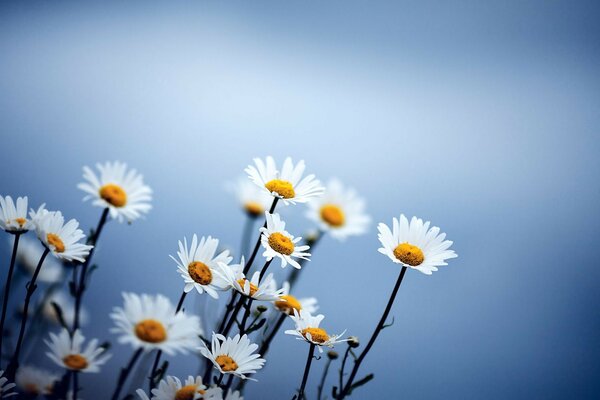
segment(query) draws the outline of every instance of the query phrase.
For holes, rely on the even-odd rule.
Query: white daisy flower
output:
[[[24,393],[31,396],[45,395],[49,395],[52,393],[55,382],[59,380],[61,377],[48,371],[31,366],[22,366],[17,370],[15,380],[17,385],[21,390]]]
[[[291,158],[287,157],[284,161],[281,172],[277,169],[274,159],[269,155],[264,162],[261,158],[254,158],[254,165],[249,165],[245,170],[251,180],[259,187],[274,197],[282,199],[285,205],[307,202],[312,197],[319,196],[323,193],[324,189],[314,175],[309,175],[302,178],[305,169],[305,165],[303,160],[294,165]]]
[[[295,297],[290,294],[290,284],[286,281],[283,285],[281,290],[281,294],[278,300],[274,302],[275,307],[280,311],[293,316],[294,310],[299,312],[303,310],[311,314],[315,313],[318,309],[318,303],[317,299],[313,297],[307,298],[303,298],[299,299]]]
[[[266,213],[266,227],[260,228],[261,236],[261,243],[265,250],[263,255],[267,260],[271,260],[275,257],[280,258],[282,268],[288,264],[297,269],[301,269],[300,264],[293,258],[298,258],[310,261],[311,254],[306,252],[311,246],[303,245],[298,246],[297,243],[303,238],[299,237],[295,238],[285,230],[285,223],[277,213],[273,214]]]
[[[132,293],[123,293],[124,301],[124,308],[116,307],[110,316],[117,326],[110,331],[121,335],[118,340],[121,344],[129,343],[135,348],[142,348],[146,351],[158,349],[171,356],[177,353],[187,354],[190,350],[195,349],[200,341],[198,335],[202,334],[199,317],[192,315],[188,315],[181,311],[175,313],[175,308],[168,298],[162,295],[151,296],[146,294],[139,295]]]
[[[92,246],[77,242],[86,237],[79,227],[77,220],[71,219],[66,224],[60,211],[55,212],[47,212],[36,221],[36,230],[39,240],[58,258],[68,261],[76,260],[80,262],[84,262]]]
[[[223,398],[223,389],[217,386],[212,386],[211,388],[207,389],[205,393],[202,398],[204,400],[244,400],[239,391],[233,391],[229,389],[226,396]]]
[[[186,400],[205,399],[206,387],[202,382],[202,377],[199,376],[195,378],[193,376],[189,376],[183,384],[177,377],[171,376],[167,376],[166,379],[161,380],[157,387],[151,390],[152,400]],[[150,400],[147,394],[141,389],[138,389],[136,392],[141,400]]]
[[[399,219],[393,218],[393,230],[383,223],[378,224],[379,233],[378,237],[383,247],[377,250],[381,253],[386,255],[394,262],[410,268],[416,269],[425,274],[430,275],[440,267],[447,265],[445,260],[457,257],[456,253],[448,248],[454,243],[445,239],[446,233],[440,233],[440,227],[430,227],[430,221],[424,223],[422,219],[414,217],[410,221],[402,214]]]
[[[332,179],[327,186],[324,196],[317,198],[311,200],[308,205],[309,209],[306,214],[307,217],[317,223],[319,227],[322,231],[328,231],[335,238],[339,240],[343,240],[352,235],[359,235],[365,233],[371,220],[369,216],[365,213],[365,202],[352,188],[345,188],[340,181],[336,179]]]
[[[219,298],[217,291],[224,290],[227,286],[227,282],[223,280],[219,273],[214,273],[218,263],[228,264],[233,260],[227,249],[215,256],[219,244],[219,240],[208,236],[208,238],[202,237],[198,243],[197,235],[194,234],[189,248],[186,237],[183,242],[179,241],[179,250],[177,253],[179,260],[170,256],[178,265],[178,271],[184,280],[185,284],[184,291],[188,294],[194,287],[201,294],[205,292],[215,299]]]
[[[42,308],[42,314],[45,319],[55,325],[61,325],[56,311],[52,305],[52,303],[56,303],[61,309],[63,318],[67,326],[73,326],[75,313],[75,308],[71,297],[67,296],[62,292],[55,292],[46,300]],[[82,305],[80,309],[80,316],[79,314],[80,325],[84,326],[87,324],[89,317],[87,310]],[[43,268],[46,268],[45,263]]]
[[[31,220],[27,218],[27,213],[28,197],[18,197],[15,204],[11,196],[5,196],[7,197],[0,196],[0,228],[8,232],[25,232],[33,228]]]
[[[62,329],[58,335],[50,333],[50,340],[43,340],[51,350],[45,354],[59,366],[72,371],[83,372],[96,373],[100,371],[100,367],[111,357],[104,348],[98,346],[98,340],[93,338],[83,350],[83,344],[85,339],[79,330],[75,330],[72,340],[67,329]]]
[[[78,188],[89,194],[83,200],[93,199],[93,205],[109,209],[110,216],[120,222],[126,220],[130,222],[149,212],[152,207],[150,203],[152,199],[152,191],[149,186],[144,184],[143,176],[134,169],[127,170],[127,164],[116,161],[102,164],[95,164],[100,173],[99,178],[87,165],[83,169],[86,182],[78,184]]]
[[[297,339],[306,341],[316,345],[319,347],[319,351],[322,352],[321,346],[333,347],[334,344],[346,341],[347,340],[339,340],[340,337],[344,335],[345,331],[337,335],[329,335],[324,329],[319,327],[320,323],[324,319],[324,315],[320,314],[315,316],[304,310],[299,311],[294,310],[294,314],[289,317],[293,319],[296,326],[294,330],[286,330],[285,333],[291,335],[297,336]]]
[[[218,272],[231,288],[243,295],[258,301],[275,301],[279,299],[283,290],[277,290],[273,280],[273,274],[267,274],[260,282],[260,272],[257,270],[249,281],[243,271],[244,259],[237,267],[233,268],[222,263],[219,264]]]
[[[17,249],[17,265],[28,275],[33,275],[44,250],[44,246],[38,240],[29,238],[28,236],[22,236],[19,240],[19,246]],[[37,282],[50,283],[55,283],[61,281],[63,276],[63,265],[54,258],[44,260],[44,267],[40,271],[37,278]],[[15,239],[11,239],[11,247],[14,240]]]
[[[0,398],[6,398],[8,397],[17,395],[17,393],[15,392],[8,393],[17,385],[14,383],[8,383],[8,378],[1,376],[4,374],[4,370],[0,370]]]
[[[239,334],[232,338],[226,338],[222,335],[213,333],[212,340],[212,347],[210,350],[202,341],[202,345],[199,349],[202,355],[210,360],[219,371],[223,374],[232,374],[242,379],[250,379],[245,375],[254,373],[263,367],[265,360],[261,358],[259,354],[254,353],[258,348],[257,344],[251,343],[247,335],[240,336]]]
[[[235,194],[240,206],[250,217],[255,218],[262,216],[264,212],[269,210],[273,200],[273,197],[246,178],[240,178],[234,183],[228,184],[227,188]]]

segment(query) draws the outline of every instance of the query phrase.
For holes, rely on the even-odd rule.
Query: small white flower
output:
[[[183,384],[177,377],[171,376],[167,376],[167,378],[160,381],[157,388],[152,389],[151,393],[152,397],[151,400],[188,400],[205,399],[206,387],[202,382],[202,377],[199,376],[195,378],[189,375]],[[141,400],[150,400],[147,394],[141,389],[138,389],[136,392]]]
[[[323,193],[324,189],[314,175],[309,175],[302,178],[305,169],[305,165],[303,160],[294,165],[291,158],[287,157],[284,161],[281,172],[277,168],[274,159],[269,155],[264,162],[261,158],[254,158],[254,165],[249,165],[245,170],[251,180],[260,188],[274,197],[281,198],[285,205],[307,202],[312,197],[319,196]]]
[[[2,376],[4,373],[4,371],[0,369],[0,398],[5,398],[17,395],[17,393],[15,392],[8,393],[17,385],[14,383],[8,383],[8,379],[7,378]]]
[[[49,371],[30,366],[23,365],[17,370],[15,380],[17,385],[23,393],[36,396],[39,395],[48,395],[52,393],[55,382],[59,380],[60,376],[54,374]]]
[[[0,196],[0,228],[8,232],[24,232],[34,228],[30,219],[27,218],[28,197],[18,197],[15,204],[10,196],[5,196],[7,197]]]
[[[213,333],[212,340],[212,347],[210,350],[202,341],[202,345],[199,349],[202,355],[210,360],[217,369],[223,374],[233,374],[242,379],[250,379],[245,375],[254,373],[263,367],[265,360],[261,358],[259,354],[254,353],[258,348],[257,344],[251,343],[247,335],[240,336],[239,334],[232,338],[226,338],[222,335]]]
[[[246,178],[240,178],[234,183],[228,184],[227,188],[234,193],[240,206],[250,217],[255,218],[263,215],[264,212],[269,210],[273,200],[272,196],[265,192],[264,188],[260,188]]]
[[[17,251],[17,265],[23,269],[28,275],[33,275],[39,261],[43,253],[44,248],[38,240],[30,238],[27,236],[22,236],[19,241],[19,245]],[[61,281],[63,277],[63,265],[55,259],[46,259],[42,268],[39,272],[37,280],[38,282],[49,283],[55,283]]]
[[[449,249],[453,242],[445,239],[446,233],[440,233],[440,228],[436,227],[430,228],[430,221],[424,223],[422,219],[413,217],[409,223],[407,218],[402,214],[399,219],[393,218],[393,230],[383,223],[378,224],[379,233],[378,237],[383,247],[379,248],[379,252],[387,256],[395,263],[418,270],[423,273],[429,275],[438,270],[437,267],[447,265],[446,260],[457,257],[456,253]]]
[[[200,340],[198,336],[202,334],[199,317],[192,315],[188,315],[181,311],[175,313],[175,308],[168,298],[162,295],[151,296],[146,294],[138,295],[131,293],[123,293],[124,301],[123,309],[116,306],[110,316],[117,326],[110,331],[119,334],[118,342],[122,344],[129,343],[136,349],[141,347],[146,351],[159,349],[171,356],[177,353],[187,354],[191,350],[197,347]]]
[[[152,191],[149,186],[144,184],[143,176],[134,169],[127,170],[127,164],[116,161],[102,164],[95,164],[100,173],[99,178],[87,165],[83,169],[86,182],[78,184],[78,188],[89,194],[83,200],[93,199],[92,205],[104,208],[109,208],[110,216],[120,222],[126,220],[130,222],[149,212],[152,207],[150,203],[152,199]]]
[[[273,274],[268,274],[259,282],[260,274],[257,270],[249,281],[243,272],[244,262],[243,257],[240,265],[228,266],[220,262],[218,271],[224,280],[227,282],[228,286],[245,296],[260,301],[277,301],[282,292],[281,289],[277,290],[273,281]]]
[[[98,346],[98,340],[93,338],[83,350],[83,344],[85,339],[79,330],[75,330],[72,340],[67,329],[62,329],[58,335],[50,333],[50,340],[43,340],[51,350],[45,354],[59,366],[72,371],[88,373],[96,373],[100,371],[100,367],[111,357],[104,348]]]
[[[233,260],[227,249],[215,256],[219,244],[219,240],[208,236],[208,238],[202,237],[199,243],[196,235],[194,233],[190,248],[185,237],[183,243],[179,241],[179,250],[177,253],[179,260],[170,256],[178,265],[178,271],[184,280],[185,284],[184,291],[187,293],[194,288],[201,294],[206,291],[211,297],[218,299],[218,291],[224,290],[227,286],[227,282],[223,280],[219,274],[215,273],[218,263],[228,264]]]
[[[334,344],[346,341],[338,339],[344,335],[345,331],[337,335],[329,335],[324,329],[319,327],[320,323],[325,318],[322,314],[315,316],[304,310],[298,311],[294,310],[294,315],[290,316],[296,325],[294,330],[286,330],[285,333],[291,335],[297,336],[297,339],[309,342],[318,346],[320,352],[322,352],[321,346],[333,347]]]
[[[266,211],[266,227],[260,228],[261,236],[261,243],[265,250],[262,255],[269,261],[276,257],[280,258],[282,268],[288,264],[297,269],[301,269],[300,265],[294,258],[304,259],[309,261],[311,254],[306,252],[310,247],[307,245],[296,245],[301,241],[301,237],[295,238],[285,230],[285,222],[281,220],[279,214],[270,214]]]
[[[303,298],[299,299],[295,297],[290,294],[290,284],[286,281],[282,286],[280,298],[274,302],[275,307],[280,311],[288,314],[293,315],[294,310],[299,311],[303,310],[311,314],[315,313],[318,309],[318,303],[317,299],[313,297],[307,298]]]
[[[65,223],[64,218],[60,212],[47,212],[36,221],[36,230],[39,240],[58,258],[68,261],[76,260],[80,262],[84,262],[92,246],[79,243],[80,240],[86,238],[81,229],[78,229],[79,224],[74,218]]]

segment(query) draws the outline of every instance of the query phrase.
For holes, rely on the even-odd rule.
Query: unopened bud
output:
[[[338,358],[339,356],[337,352],[332,350],[327,352],[327,355],[329,359],[334,360]]]
[[[348,345],[352,348],[356,348],[359,347],[360,343],[358,337],[354,336],[350,336],[347,341]]]

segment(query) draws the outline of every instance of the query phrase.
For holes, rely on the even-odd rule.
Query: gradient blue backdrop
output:
[[[397,323],[383,334],[364,365],[363,373],[375,372],[375,381],[356,393],[355,398],[458,399],[594,398],[600,389],[599,248],[599,108],[600,104],[598,3],[593,1],[416,2],[184,2],[178,3],[122,2],[95,4],[38,1],[0,4],[0,126],[2,157],[0,193],[29,196],[34,205],[44,202],[91,228],[101,211],[81,202],[82,194],[76,188],[84,164],[120,159],[142,171],[155,192],[154,211],[131,226],[109,223],[96,255],[100,266],[86,300],[92,317],[87,334],[112,339],[108,314],[124,290],[168,294],[175,302],[183,285],[168,255],[175,253],[177,240],[193,233],[215,235],[236,250],[243,217],[222,184],[240,175],[253,156],[300,157],[322,180],[335,176],[356,187],[366,197],[374,222],[389,222],[401,212],[429,219],[448,233],[460,257],[430,277],[409,271],[392,312]],[[375,223],[367,235],[340,244],[328,238],[318,248],[297,289],[299,295],[318,295],[328,330],[344,330],[366,339],[379,317],[399,269],[377,251]],[[290,399],[301,377],[307,346],[283,335],[277,338],[266,368],[249,387],[248,399]],[[100,376],[84,376],[84,399],[104,399],[131,350],[115,344],[113,357]],[[290,230],[298,234],[309,228],[301,206],[286,211]],[[194,358],[179,358],[171,370],[179,376],[195,372]],[[324,361],[319,361],[311,374],[311,397]],[[4,271],[9,255],[5,241],[1,241]]]

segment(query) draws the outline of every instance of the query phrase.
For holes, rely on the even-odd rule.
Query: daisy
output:
[[[266,211],[265,215],[267,219],[267,226],[259,229],[261,233],[260,242],[265,249],[263,256],[269,261],[276,257],[281,258],[281,267],[284,268],[288,263],[293,267],[297,269],[301,268],[297,261],[292,258],[300,258],[309,261],[310,253],[304,252],[311,247],[305,245],[299,246],[296,245],[303,238],[299,237],[295,238],[285,230],[285,223],[278,214],[270,214]]]
[[[120,222],[126,220],[129,222],[139,218],[151,209],[152,191],[143,181],[143,176],[134,169],[127,170],[127,164],[116,161],[102,164],[99,163],[95,165],[100,172],[99,178],[87,165],[83,169],[84,173],[83,177],[87,182],[78,184],[78,188],[89,194],[83,200],[93,199],[92,204],[103,208],[109,208],[110,216]]]
[[[79,224],[75,219],[71,219],[65,225],[64,218],[60,211],[54,212],[45,212],[36,222],[36,229],[39,240],[58,258],[68,261],[76,260],[80,262],[84,262],[93,246],[83,244],[78,242],[86,237],[79,228]]]
[[[151,296],[146,294],[138,295],[131,293],[123,293],[124,301],[124,308],[116,307],[110,316],[117,326],[110,331],[121,335],[118,340],[122,344],[129,343],[135,348],[142,348],[146,351],[158,349],[171,356],[177,353],[187,354],[191,350],[197,347],[199,340],[198,335],[202,335],[199,317],[186,314],[182,311],[175,313],[175,308],[168,298],[162,295]]]
[[[290,294],[290,286],[289,282],[284,282],[281,290],[281,294],[278,300],[274,302],[275,307],[280,311],[293,316],[294,310],[299,312],[303,310],[311,314],[315,313],[318,310],[317,299],[313,297],[308,298],[304,298],[298,299]]]
[[[0,228],[8,232],[16,233],[17,232],[25,232],[33,228],[33,224],[27,217],[27,211],[28,197],[18,197],[15,204],[10,196],[5,196],[7,197],[0,196]]]
[[[286,330],[285,333],[291,335],[297,336],[297,339],[306,341],[316,345],[319,347],[319,351],[322,352],[321,346],[333,347],[334,344],[346,341],[347,340],[338,340],[345,332],[345,331],[337,335],[329,335],[324,329],[319,327],[320,323],[324,319],[324,315],[321,314],[314,316],[304,310],[298,311],[294,310],[294,315],[289,316],[294,320],[296,326],[294,330]]]
[[[359,235],[365,233],[369,224],[371,219],[365,212],[365,202],[352,188],[345,188],[340,181],[333,179],[328,184],[324,196],[317,198],[311,200],[308,205],[309,209],[306,214],[307,217],[317,223],[319,227],[322,231],[328,231],[335,238],[339,240],[343,240],[352,235]]]
[[[193,376],[189,376],[183,384],[177,377],[171,376],[167,376],[166,379],[161,380],[157,388],[151,389],[152,400],[192,400],[204,398],[204,394],[206,393],[206,387],[202,382],[202,377],[199,376],[195,378]],[[142,389],[138,389],[136,392],[142,400],[150,400],[147,394]]]
[[[17,261],[19,266],[29,275],[33,275],[39,261],[43,253],[44,248],[38,240],[32,239],[26,236],[22,236],[19,242],[19,246],[17,250]],[[55,259],[48,259],[44,261],[44,266],[39,272],[37,280],[44,283],[55,283],[61,281],[63,274],[63,266]]]
[[[25,393],[31,396],[44,395],[48,395],[52,394],[53,389],[55,382],[59,380],[60,377],[48,371],[31,366],[22,366],[17,371],[15,380],[18,387]]]
[[[257,270],[249,281],[243,271],[244,260],[242,258],[242,263],[236,268],[232,268],[222,263],[219,266],[219,272],[223,279],[227,282],[228,286],[245,296],[260,301],[274,301],[279,300],[282,290],[277,290],[273,281],[273,274],[268,274],[260,282],[260,272]]]
[[[291,158],[287,157],[284,161],[281,172],[277,169],[274,159],[270,156],[268,156],[265,163],[261,158],[254,158],[254,165],[249,165],[245,170],[251,180],[260,188],[276,198],[282,199],[285,205],[307,202],[312,197],[319,196],[323,193],[324,189],[314,175],[309,175],[302,178],[305,169],[305,165],[303,160],[294,165]]]
[[[430,222],[423,223],[422,219],[414,217],[410,221],[402,214],[399,219],[393,218],[393,230],[383,223],[378,224],[379,233],[378,237],[383,247],[379,248],[379,252],[387,256],[394,262],[410,268],[416,269],[425,274],[430,275],[441,266],[447,265],[446,260],[457,257],[456,253],[448,248],[454,243],[445,239],[446,233],[440,233],[440,227],[430,227]]]
[[[72,340],[67,329],[62,329],[58,335],[50,333],[50,340],[43,340],[51,350],[45,354],[59,366],[72,371],[95,373],[100,372],[100,367],[112,356],[106,353],[106,349],[102,347],[98,346],[98,340],[93,338],[83,350],[82,346],[85,339],[79,330],[75,330]]]
[[[16,392],[8,393],[17,385],[14,383],[8,383],[8,379],[7,378],[2,376],[4,373],[4,371],[0,369],[0,398],[4,398],[17,395],[17,393]]]
[[[214,386],[206,390],[206,391],[202,399],[205,400],[244,400],[239,391],[233,391],[229,389],[226,396],[223,398],[223,391],[219,386]]]
[[[178,271],[185,283],[184,292],[188,293],[195,288],[201,294],[206,292],[213,298],[218,299],[218,291],[224,290],[227,286],[227,282],[223,280],[219,274],[215,273],[215,269],[219,263],[229,264],[233,260],[227,249],[215,256],[219,244],[219,240],[208,236],[208,238],[202,237],[198,243],[197,235],[194,234],[189,249],[186,237],[183,242],[179,241],[179,250],[177,253],[179,260],[170,256],[178,265]]]
[[[234,193],[241,207],[247,214],[250,218],[256,218],[263,215],[264,212],[269,210],[272,203],[273,198],[262,189],[258,187],[247,179],[245,178],[240,178],[233,184],[228,184],[226,188]]]
[[[212,347],[210,350],[202,341],[202,345],[199,349],[202,355],[210,360],[219,371],[223,374],[232,374],[242,379],[248,379],[246,375],[254,373],[263,367],[265,360],[261,358],[259,354],[254,353],[258,348],[257,344],[251,343],[247,335],[240,336],[239,334],[232,338],[226,338],[222,335],[213,333],[212,340]]]

